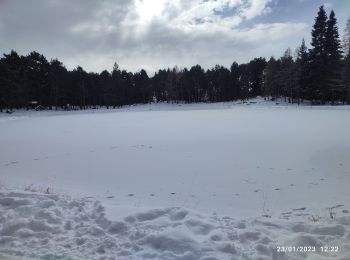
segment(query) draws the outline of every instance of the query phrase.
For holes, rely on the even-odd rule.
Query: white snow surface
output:
[[[105,217],[105,208],[98,202],[88,198],[74,199],[57,195],[10,191],[2,191],[0,195],[0,259],[194,259],[291,259],[350,259],[350,217],[342,217],[334,221],[309,222],[265,219],[263,218],[236,220],[230,217],[220,217],[216,215],[207,216],[182,208],[169,208],[155,209],[130,215],[115,222]],[[283,253],[277,252],[277,247],[287,245],[316,247],[318,252],[312,253]],[[341,252],[335,253],[321,253],[321,246],[339,246]]]
[[[350,108],[346,106],[301,106],[270,102],[257,98],[246,103],[236,102],[209,104],[153,104],[133,106],[113,110],[59,111],[29,112],[20,110],[10,115],[0,112],[0,229],[0,259],[350,259],[350,188]],[[278,253],[276,246],[318,246],[318,253]],[[319,246],[339,246],[340,251],[335,253],[322,253]]]

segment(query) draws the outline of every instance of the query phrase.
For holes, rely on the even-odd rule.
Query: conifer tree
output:
[[[301,98],[302,100],[310,97],[309,73],[308,71],[309,67],[309,57],[307,47],[305,43],[305,40],[303,38],[301,46],[299,47],[297,51],[296,66],[296,77],[295,75],[296,94],[298,102],[299,103]]]
[[[281,59],[281,63],[280,80],[281,78],[280,84],[282,88],[282,92],[284,97],[285,97],[285,102],[287,97],[288,97],[288,102],[291,103],[294,97],[294,84],[293,80],[294,76],[294,62],[291,54],[291,50],[292,49],[288,48]]]
[[[311,97],[322,101],[324,104],[326,100],[327,90],[327,85],[326,83],[327,79],[326,75],[327,69],[326,60],[327,62],[326,43],[327,21],[327,15],[325,11],[324,6],[320,6],[318,14],[315,19],[315,23],[313,27],[312,34],[312,40],[311,44],[313,48],[310,51],[310,76],[309,81],[311,93]]]
[[[329,18],[327,22],[326,37],[326,42],[325,49],[327,56],[327,61],[326,59],[327,65],[327,76],[326,87],[329,92],[328,100],[331,100],[334,104],[335,99],[339,98],[341,94],[342,90],[341,58],[342,58],[341,44],[338,31],[337,22],[334,11],[331,11]]]
[[[347,104],[350,105],[350,18],[349,18],[346,25],[344,36],[344,44],[343,46],[345,55],[344,66],[344,71],[343,69],[344,77],[344,93],[345,95],[344,100],[346,100]]]
[[[277,60],[273,57],[271,57],[267,63],[266,67],[264,71],[264,85],[263,83],[264,89],[264,95],[268,97],[268,98],[271,97],[274,101],[278,98],[281,93],[280,78],[280,61]]]

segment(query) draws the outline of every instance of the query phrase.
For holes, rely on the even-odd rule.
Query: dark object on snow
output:
[[[39,102],[34,100],[33,101],[29,101],[28,104],[27,110],[28,109],[35,109],[39,104]]]
[[[7,109],[6,112],[7,114],[11,114],[15,112],[14,111],[9,109]]]

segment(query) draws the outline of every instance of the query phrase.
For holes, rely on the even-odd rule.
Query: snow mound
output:
[[[307,223],[294,220],[266,219],[235,220],[229,217],[207,216],[182,208],[172,208],[156,209],[130,215],[122,219],[115,221],[106,218],[104,206],[90,198],[74,199],[67,197],[50,194],[28,193],[1,190],[0,195],[0,259],[135,259],[192,259],[196,260],[233,259],[350,259],[350,216],[316,223],[311,221]],[[339,246],[339,252],[333,253],[322,253],[319,249],[314,253],[277,252],[277,246]]]

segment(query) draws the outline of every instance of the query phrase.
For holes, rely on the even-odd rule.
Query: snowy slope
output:
[[[330,107],[301,106],[270,102],[256,99],[244,104],[237,102],[210,104],[152,104],[108,110],[32,112],[18,111],[11,115],[0,113],[0,182],[3,186],[0,205],[3,212],[0,216],[2,230],[10,225],[10,236],[1,236],[0,254],[13,256],[18,251],[26,254],[40,251],[29,248],[39,248],[42,239],[52,236],[42,249],[58,255],[65,255],[71,250],[75,256],[97,258],[104,256],[132,253],[136,260],[146,258],[145,254],[156,259],[196,259],[215,256],[219,259],[240,259],[247,253],[246,259],[257,259],[265,253],[270,260],[279,242],[285,245],[309,244],[342,246],[339,257],[348,253],[350,207],[349,203],[350,159],[350,108],[342,106]],[[111,248],[98,252],[99,243],[91,236],[87,238],[87,244],[79,245],[75,243],[80,224],[82,228],[79,233],[89,233],[88,228],[100,227],[101,240],[112,239]],[[50,224],[44,235],[34,234],[28,221],[35,220],[41,210],[46,219],[52,215],[60,221]],[[109,233],[109,224],[115,222],[127,227],[127,235]],[[276,259],[306,259],[306,255],[293,253],[284,258],[279,254]],[[23,195],[24,190],[61,195]],[[101,226],[97,219],[103,213],[108,220]],[[48,208],[38,206],[42,201],[53,200]],[[65,223],[70,221],[73,226],[69,232],[65,230]],[[31,243],[20,234],[30,232]],[[11,222],[17,219],[22,221],[12,229]],[[64,248],[64,241],[69,241],[74,248]],[[75,218],[80,208],[83,220]],[[242,240],[244,232],[248,232],[247,242]],[[17,251],[8,252],[15,247],[10,243],[15,243]],[[160,253],[165,247],[170,252]],[[72,208],[69,203],[81,205]],[[11,195],[11,190],[21,191]],[[178,214],[184,218],[175,219]],[[245,228],[239,228],[241,222]],[[219,240],[215,241],[217,232]]]

